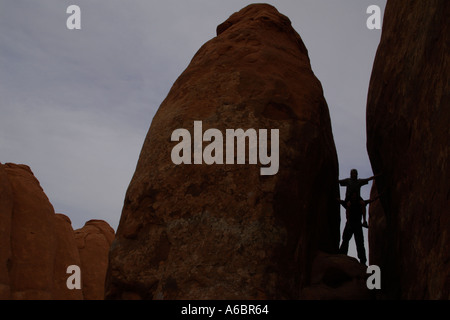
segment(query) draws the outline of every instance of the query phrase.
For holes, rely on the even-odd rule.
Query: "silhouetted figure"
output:
[[[340,186],[344,186],[348,187],[346,189],[345,202],[348,202],[350,199],[350,195],[354,193],[356,193],[359,199],[360,199],[360,203],[363,211],[363,215],[365,218],[366,212],[366,207],[363,200],[360,195],[360,190],[362,186],[368,184],[368,182],[372,180],[379,175],[375,175],[369,178],[363,179],[358,179],[358,173],[356,169],[351,169],[350,174],[350,178],[343,179],[339,181]]]
[[[355,191],[348,197],[351,198],[347,201],[339,200],[339,201],[344,208],[346,208],[346,224],[343,232],[342,241],[341,245],[339,249],[339,253],[343,254],[347,254],[350,240],[354,234],[357,251],[357,255],[361,263],[365,265],[367,260],[366,255],[364,244],[364,240],[362,228],[363,226],[368,228],[366,217],[366,212],[365,207],[370,203],[376,200],[379,196],[373,199],[365,200],[361,199]],[[363,219],[363,224],[361,224],[361,219]]]
[[[361,198],[360,193],[361,186],[368,184],[368,182],[372,180],[376,177],[378,176],[378,175],[370,177],[371,178],[362,179],[358,179],[358,173],[356,169],[352,169],[350,172],[350,178],[343,179],[339,181],[340,186],[345,186],[347,187],[346,192],[345,201],[349,201],[349,198],[352,193],[356,192],[357,196]]]

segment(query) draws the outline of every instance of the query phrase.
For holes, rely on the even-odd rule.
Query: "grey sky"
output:
[[[125,192],[131,179],[146,134],[154,114],[173,84],[202,44],[215,36],[216,26],[225,20],[232,14],[252,2],[232,0],[170,0],[160,1],[138,0],[73,0],[69,1],[55,0],[1,0],[0,8],[0,162],[24,163],[30,166],[57,212],[68,214],[74,228],[81,228],[88,219],[104,219],[116,230],[119,221]],[[365,144],[365,108],[369,79],[381,31],[366,29],[367,7],[372,4],[379,5],[383,13],[386,0],[281,0],[267,1],[288,17],[308,48],[313,70],[322,84],[332,120],[333,133],[338,153],[341,178],[348,177],[351,168],[358,168],[361,178],[372,175]],[[66,9],[71,3],[81,7],[81,30],[67,30],[66,25]],[[362,189],[363,198],[368,198],[370,185]],[[352,240],[350,250],[355,252]]]

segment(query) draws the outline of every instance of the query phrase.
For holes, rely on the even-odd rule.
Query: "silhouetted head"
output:
[[[352,169],[350,172],[350,175],[351,179],[357,179],[358,177],[358,173],[356,169]]]

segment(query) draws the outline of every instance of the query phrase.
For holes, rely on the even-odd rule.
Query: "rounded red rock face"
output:
[[[118,231],[111,248],[105,295],[112,299],[248,299],[297,298],[302,284],[308,281],[308,271],[317,248],[329,252],[336,250],[339,244],[339,208],[335,200],[339,192],[337,182],[338,168],[328,109],[320,83],[312,72],[306,48],[287,18],[270,5],[251,5],[236,13],[217,28],[218,35],[201,47],[187,68],[176,81],[154,118],[144,143],[134,175],[127,192]],[[230,163],[214,164],[174,163],[171,157],[172,149],[180,142],[170,140],[176,129],[185,129],[194,142],[196,134],[195,121],[201,122],[200,138],[208,129],[217,129],[223,136],[223,155],[225,160],[227,129],[254,129],[260,135],[260,129],[268,129],[268,150],[275,142],[270,130],[279,130],[279,167],[275,174],[261,175],[262,163],[250,164],[248,151],[244,164]],[[212,142],[200,141],[202,151]]]
[[[45,299],[52,300],[103,299],[105,278],[107,267],[109,248],[114,236],[114,230],[104,221],[89,222],[80,231],[74,232],[69,218],[62,214],[55,214],[53,207],[36,178],[28,166],[8,163],[0,165],[0,299],[33,300]],[[70,290],[67,285],[68,274],[67,267],[75,264],[81,271],[81,278],[90,283],[83,286],[78,290]],[[90,228],[95,230],[85,230]]]

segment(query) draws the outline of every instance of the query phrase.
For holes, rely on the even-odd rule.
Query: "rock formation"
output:
[[[302,290],[300,298],[304,300],[373,300],[375,297],[375,292],[368,289],[366,283],[368,276],[366,272],[366,267],[361,264],[357,259],[345,255],[337,254],[326,254],[319,251],[313,262],[310,284]]]
[[[386,260],[393,259],[396,257],[388,257],[388,253],[390,252],[388,245],[386,231],[386,216],[384,212],[380,201],[376,201],[371,203],[369,207],[368,218],[369,226],[368,233],[369,251],[369,264],[381,265],[385,265]],[[372,199],[376,197],[379,193],[375,183],[373,183],[371,190],[370,198]]]
[[[89,300],[100,300],[104,298],[104,289],[108,260],[109,249],[114,238],[114,230],[105,221],[99,220],[91,220],[85,223],[83,228],[75,230],[75,238],[81,261],[81,267],[83,274],[82,283],[84,299]]]
[[[82,290],[68,290],[66,282],[70,274],[67,274],[67,266],[74,265],[80,266],[82,273],[82,281],[85,278],[83,266],[80,259],[80,255],[76,243],[74,231],[72,227],[70,219],[66,215],[60,214],[55,214],[54,217],[55,224],[54,228],[55,238],[55,244],[56,248],[54,261],[53,284],[52,299],[69,300],[79,300],[84,299],[85,286],[82,286]]]
[[[72,228],[70,219],[66,216],[61,214],[55,214],[54,209],[39,183],[28,166],[8,163],[0,165],[0,299],[28,300],[51,299],[75,300],[80,299],[102,299],[104,287],[104,276],[106,272],[107,257],[109,246],[105,243],[111,243],[115,233],[106,222],[88,222],[85,227],[75,232]],[[81,290],[69,290],[66,284],[67,278],[71,275],[66,273],[68,265],[76,265],[80,267],[82,279],[89,279],[90,285],[85,284]],[[102,231],[103,239],[93,230],[85,230],[92,225]],[[84,240],[86,245],[81,244]]]
[[[287,18],[270,5],[249,5],[217,27],[217,36],[201,47],[187,68],[176,81],[154,118],[144,143],[134,175],[127,191],[119,227],[111,248],[106,287],[106,299],[286,299],[298,298],[302,287],[309,283],[312,260],[319,249],[326,252],[336,252],[339,244],[339,208],[336,199],[338,195],[338,168],[328,109],[320,83],[313,73],[305,46]],[[171,140],[172,132],[183,127],[194,136],[193,121],[202,121],[203,131],[214,127],[225,134],[226,129],[279,129],[279,172],[274,175],[261,175],[259,164],[250,164],[246,153],[246,164],[173,164],[170,154],[177,142]]]
[[[449,163],[450,137],[449,133],[450,113],[450,90],[449,83],[450,65],[449,30],[450,2],[446,0],[425,1],[388,1],[385,12],[382,35],[373,68],[370,84],[367,107],[367,146],[374,173],[383,174],[376,182],[378,189],[382,192],[381,201],[382,208],[372,208],[370,214],[376,215],[381,227],[370,230],[370,264],[379,264],[382,274],[383,298],[419,299],[450,299],[450,239],[449,190],[450,172]]]
[[[13,203],[13,192],[11,184],[9,182],[8,177],[3,165],[0,164],[0,245],[0,299],[4,299],[9,298],[11,289],[10,282],[9,270],[11,266],[11,227]]]

